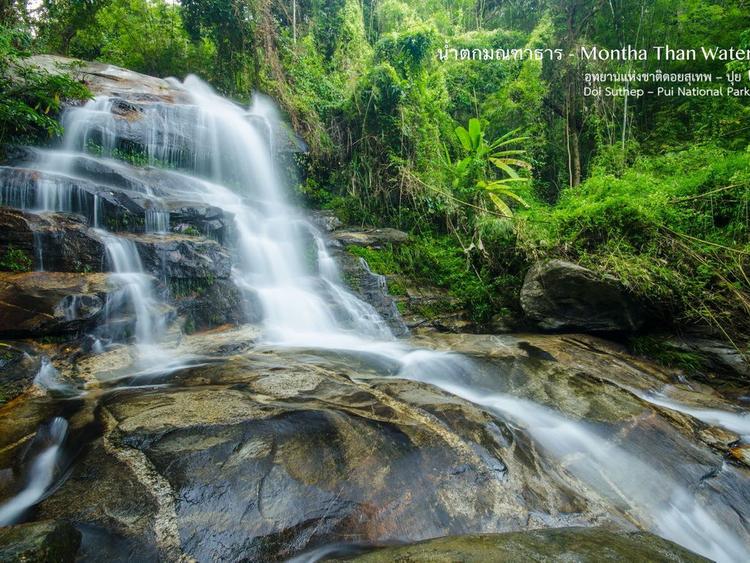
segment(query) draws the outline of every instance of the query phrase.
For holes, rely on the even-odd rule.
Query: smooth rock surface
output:
[[[71,563],[75,561],[82,535],[70,523],[54,521],[43,521],[0,528],[0,560],[9,563],[33,562],[38,563]]]
[[[492,535],[478,535],[440,538],[407,546],[389,547],[356,557],[336,560],[363,563],[385,563],[395,561],[403,563],[485,563],[491,561],[507,561],[554,562],[565,561],[587,563],[637,561],[660,563],[706,563],[710,561],[675,544],[652,534],[641,532],[626,533],[595,528],[563,528]]]
[[[575,264],[561,260],[551,260],[535,264],[526,275],[520,296],[521,304],[525,314],[543,329],[592,332],[632,332],[641,327],[645,319],[641,310],[624,288],[614,279],[599,277],[592,271]]]

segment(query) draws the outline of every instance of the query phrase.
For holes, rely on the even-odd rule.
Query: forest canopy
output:
[[[161,77],[197,74],[223,93],[245,104],[255,89],[272,95],[311,150],[300,162],[299,196],[311,206],[333,209],[344,222],[404,228],[414,234],[409,247],[371,252],[367,259],[385,269],[427,279],[448,289],[481,323],[517,310],[520,283],[531,262],[546,257],[563,257],[619,279],[660,318],[680,326],[709,326],[729,339],[750,333],[750,237],[750,97],[662,96],[584,96],[585,77],[593,73],[743,73],[747,83],[750,62],[701,57],[694,60],[602,60],[567,56],[580,50],[671,45],[682,48],[746,49],[750,47],[750,9],[742,0],[184,0],[11,0],[0,7],[0,69],[8,80],[0,93],[0,143],[24,142],[35,129],[45,138],[60,132],[46,120],[57,111],[61,99],[86,97],[73,82],[54,83],[52,77],[11,77],[15,59],[33,51],[107,62]],[[560,52],[560,57],[475,58],[471,52],[512,50]],[[15,111],[24,111],[30,125],[19,126]],[[456,48],[456,56],[440,57],[440,50]],[[27,109],[13,109],[20,99]]]

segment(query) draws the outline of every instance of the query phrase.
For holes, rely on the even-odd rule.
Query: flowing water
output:
[[[55,417],[48,426],[40,428],[35,439],[41,448],[32,462],[27,475],[27,484],[19,493],[4,504],[0,506],[0,527],[15,523],[24,512],[39,501],[54,482],[57,472],[57,466],[62,446],[67,434],[68,424],[63,418]]]
[[[747,552],[747,540],[711,501],[700,497],[683,483],[664,476],[622,445],[616,445],[586,423],[570,419],[550,408],[496,390],[490,383],[475,381],[476,366],[464,356],[415,349],[395,339],[379,314],[347,289],[322,235],[291,202],[272,158],[272,134],[278,119],[271,103],[259,97],[248,111],[220,97],[195,76],[182,83],[173,83],[192,99],[190,104],[146,103],[136,126],[149,162],[160,167],[163,177],[172,179],[170,196],[217,207],[233,218],[234,282],[262,312],[263,346],[270,348],[330,350],[368,360],[382,375],[430,384],[523,428],[547,454],[560,462],[571,476],[614,505],[638,525],[719,561],[742,561]],[[105,246],[109,268],[123,287],[119,297],[127,301],[134,317],[134,341],[147,359],[165,355],[165,347],[154,346],[164,338],[166,319],[154,279],[145,272],[134,240],[104,228],[99,197],[65,182],[65,178],[78,178],[76,164],[84,154],[111,167],[124,166],[109,159],[118,157],[117,100],[102,97],[66,113],[64,123],[66,132],[62,150],[44,153],[39,166],[52,175],[38,182],[33,193],[2,191],[3,202],[25,208],[83,213],[97,230]],[[42,450],[31,466],[27,487],[0,509],[0,523],[11,522],[42,497],[54,479],[56,458],[66,433],[66,421],[55,418],[49,431],[49,448]],[[748,435],[746,415],[687,409],[654,395],[642,398]],[[139,188],[148,201],[143,230],[155,234],[169,232],[170,214],[161,195],[151,191],[147,184]],[[51,386],[55,379],[47,366],[39,384]],[[179,367],[181,359],[170,356],[171,365]],[[678,467],[682,460],[675,458],[671,463]]]

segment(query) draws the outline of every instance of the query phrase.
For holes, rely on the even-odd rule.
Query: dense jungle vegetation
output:
[[[58,135],[53,116],[64,98],[86,97],[74,80],[18,70],[14,61],[28,53],[56,53],[82,59],[105,61],[157,76],[197,74],[225,93],[245,103],[254,89],[273,95],[311,150],[300,162],[303,174],[297,191],[309,206],[332,209],[346,223],[398,227],[413,233],[412,243],[398,249],[365,252],[373,267],[383,273],[403,273],[447,288],[480,323],[517,310],[519,286],[530,263],[542,257],[564,257],[619,279],[652,310],[655,324],[674,327],[705,326],[738,343],[750,333],[750,97],[583,97],[582,89],[585,73],[615,71],[710,72],[720,76],[730,70],[747,72],[750,64],[715,61],[588,61],[566,56],[581,46],[613,48],[650,45],[750,47],[750,7],[745,0],[186,0],[43,0],[35,2],[5,1],[0,9],[3,28],[0,34],[0,144]],[[563,60],[475,60],[463,57],[461,49],[560,48]],[[459,48],[459,56],[440,60],[438,50]]]

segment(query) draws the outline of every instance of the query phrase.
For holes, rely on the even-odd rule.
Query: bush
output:
[[[0,153],[4,146],[10,143],[26,143],[43,140],[61,133],[61,127],[56,118],[63,102],[68,99],[85,99],[91,97],[87,88],[66,73],[54,73],[23,63],[23,57],[29,54],[28,49],[31,39],[28,33],[0,26]]]
[[[14,272],[28,272],[32,270],[32,260],[24,251],[15,248],[11,245],[9,245],[4,256],[0,260],[0,270]]]
[[[532,209],[518,213],[519,244],[528,257],[564,256],[603,273],[616,276],[639,297],[682,323],[708,322],[720,331],[731,325],[734,330],[750,331],[750,283],[746,272],[750,261],[750,242],[748,208],[750,204],[750,153],[726,151],[711,147],[698,147],[686,151],[639,159],[618,178],[607,174],[594,176],[578,187],[565,190],[554,208],[537,204]]]

